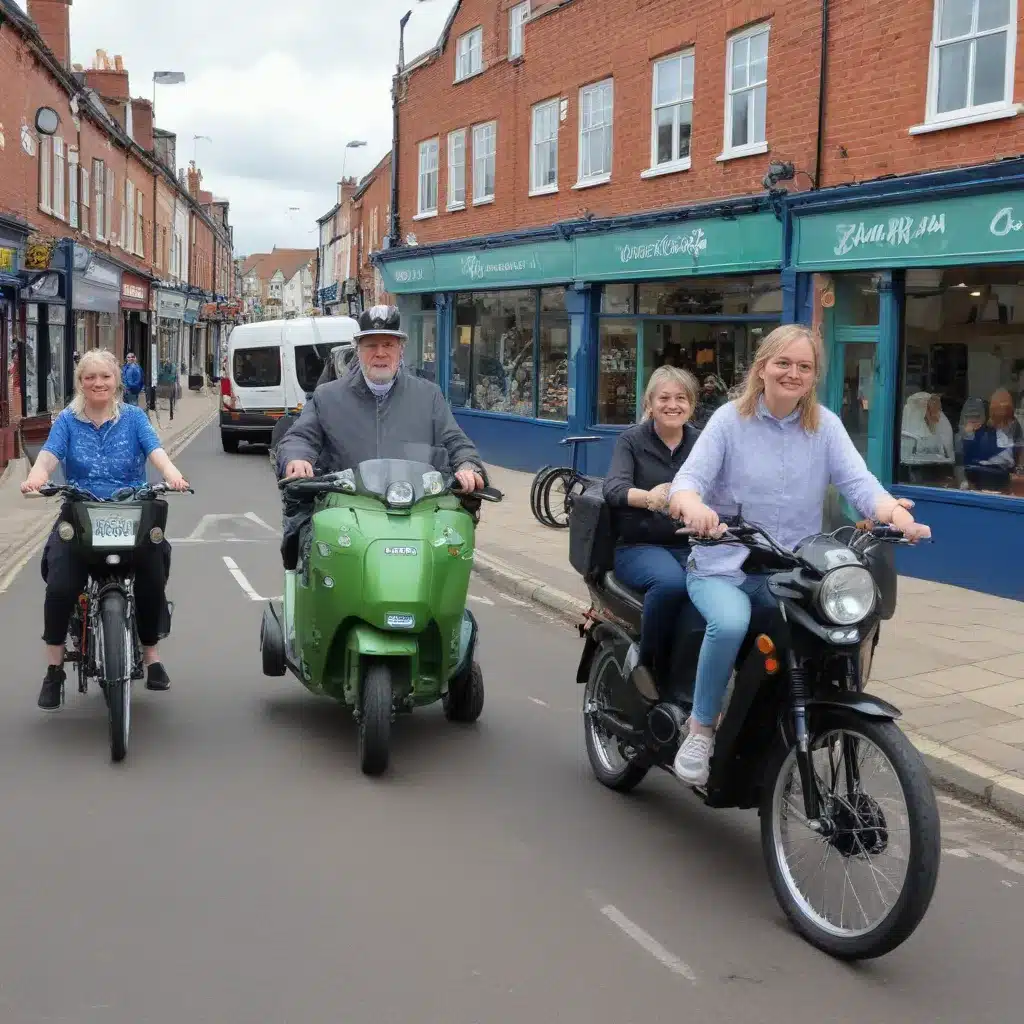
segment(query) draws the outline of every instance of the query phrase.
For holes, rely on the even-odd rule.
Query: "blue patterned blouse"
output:
[[[64,409],[54,421],[43,449],[59,460],[68,483],[89,491],[98,498],[105,499],[122,487],[143,485],[146,481],[145,469],[146,459],[162,445],[145,412],[138,407],[122,404],[117,421],[108,421],[98,428],[88,420],[77,418],[69,407]]]

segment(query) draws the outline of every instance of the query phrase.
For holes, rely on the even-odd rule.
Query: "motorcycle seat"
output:
[[[602,584],[612,597],[623,603],[638,614],[642,614],[644,599],[643,591],[636,590],[627,586],[617,579],[613,572],[609,571],[604,574]]]

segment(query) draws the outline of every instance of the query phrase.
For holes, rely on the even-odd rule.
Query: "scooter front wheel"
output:
[[[359,752],[361,768],[364,774],[374,776],[382,774],[388,768],[392,706],[392,686],[391,669],[385,662],[370,665],[363,681],[359,727]]]

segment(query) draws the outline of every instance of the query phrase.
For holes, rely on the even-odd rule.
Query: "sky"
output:
[[[179,168],[194,158],[203,174],[203,188],[230,200],[237,255],[279,247],[316,248],[316,219],[334,206],[343,167],[346,176],[363,176],[390,149],[392,124],[390,84],[398,56],[399,18],[412,8],[404,40],[407,61],[436,44],[454,0],[177,0],[172,4],[140,3],[136,0],[75,0],[71,8],[71,62],[92,67],[97,49],[122,56],[133,95],[152,99],[153,71],[184,71],[187,84],[156,87],[156,127],[176,133]],[[348,140],[366,140],[366,147],[345,150]],[[209,136],[213,141],[192,141],[195,135]]]

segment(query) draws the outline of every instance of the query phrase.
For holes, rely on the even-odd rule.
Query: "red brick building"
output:
[[[821,390],[880,480],[915,499],[923,516],[977,539],[919,556],[905,571],[1019,597],[1024,590],[1002,556],[1024,528],[1024,205],[1024,28],[1017,0],[863,0],[857,3],[647,0],[460,0],[436,45],[399,74],[398,225],[390,246],[374,258],[408,322],[437,340],[421,369],[434,375],[486,459],[527,470],[566,458],[556,443],[568,433],[602,437],[585,455],[586,470],[603,473],[618,431],[636,420],[650,372],[665,362],[688,367],[708,386],[706,415],[745,374],[760,339],[778,323],[801,321],[821,329],[829,370]]]
[[[122,357],[127,348],[136,352],[148,372],[154,339],[172,364],[171,348],[179,347],[190,261],[187,206],[196,224],[194,236],[210,234],[229,255],[231,233],[180,186],[175,174],[173,136],[161,132],[158,147],[150,101],[130,96],[128,74],[117,57],[111,61],[100,51],[93,69],[70,64],[69,4],[64,0],[29,0],[27,15],[9,0],[0,0],[0,295],[0,362],[7,382],[0,403],[0,466],[13,454],[15,427],[26,433],[46,432],[51,416],[65,405],[71,389],[74,354],[99,345]],[[211,271],[190,287],[212,299],[214,253],[196,255],[197,267],[206,259]],[[36,122],[41,108],[55,123]],[[162,295],[169,290],[180,292],[182,301]]]

